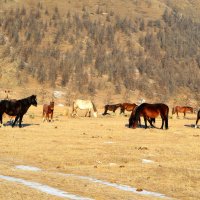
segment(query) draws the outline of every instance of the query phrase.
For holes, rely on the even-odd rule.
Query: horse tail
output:
[[[94,112],[97,112],[97,109],[94,103],[94,102],[91,101],[91,104],[92,102]]]

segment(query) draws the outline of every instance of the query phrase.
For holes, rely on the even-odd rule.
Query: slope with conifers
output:
[[[120,96],[125,99],[138,98],[142,96],[150,100],[185,102],[189,100],[198,104],[199,100],[200,70],[200,25],[198,8],[200,8],[200,4],[196,1],[183,0],[179,1],[165,0],[147,0],[143,1],[135,0],[83,1],[58,0],[60,1],[47,0],[41,1],[1,0],[0,21],[0,61],[1,89],[8,88],[36,88],[43,88],[47,90],[60,89],[76,96],[99,96],[104,93],[104,101],[113,101],[112,96]]]

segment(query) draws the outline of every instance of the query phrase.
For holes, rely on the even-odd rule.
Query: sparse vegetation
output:
[[[107,80],[114,85],[124,85],[127,90],[139,90],[148,96],[152,98],[158,93],[164,94],[169,96],[176,92],[181,88],[188,88],[194,93],[200,84],[199,56],[200,38],[199,34],[200,24],[178,13],[177,9],[171,10],[165,10],[161,19],[151,20],[147,20],[141,17],[139,18],[122,17],[102,6],[98,6],[95,14],[102,17],[95,18],[91,15],[86,6],[83,6],[81,13],[75,13],[69,10],[65,15],[61,14],[58,7],[51,10],[45,9],[41,2],[31,9],[24,6],[21,8],[11,9],[0,16],[0,29],[3,34],[9,38],[9,43],[5,44],[5,40],[1,33],[0,40],[0,44],[6,46],[3,55],[8,57],[12,57],[12,61],[20,60],[17,70],[24,71],[36,79],[42,84],[48,82],[52,88],[59,84],[63,86],[75,85],[75,89],[81,93],[84,91],[94,94],[95,90],[102,89],[96,81],[101,79],[105,74],[108,78]],[[151,1],[145,1],[149,8],[153,5]],[[139,1],[134,1],[133,4],[139,4]],[[137,71],[140,76],[135,76]],[[9,51],[12,46],[13,52]]]

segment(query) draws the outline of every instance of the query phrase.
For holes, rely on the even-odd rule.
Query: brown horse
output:
[[[145,125],[145,130],[147,127],[147,120],[148,122],[150,118],[155,118],[159,116],[160,115],[162,119],[162,124],[161,128],[162,130],[165,122],[165,129],[168,129],[168,121],[169,107],[165,104],[160,103],[154,104],[142,103],[144,104],[142,104],[136,108],[135,113],[135,115],[131,116],[129,119],[129,127],[131,127],[136,128],[139,121],[140,116],[142,116],[144,117]],[[152,125],[151,122],[150,124]]]
[[[46,104],[43,105],[43,122],[46,120],[49,122],[53,120],[54,105],[54,102],[52,101],[51,100],[50,105]]]
[[[200,108],[197,114],[197,116],[195,128],[197,128],[197,125],[200,118]]]
[[[133,111],[137,105],[134,103],[133,104],[129,103],[124,103],[122,104],[121,105],[121,109],[120,114],[124,113],[123,114],[125,113],[125,109],[127,111]]]
[[[118,103],[120,104],[106,105],[104,106],[104,110],[105,109],[103,114],[101,115],[103,115],[110,114],[106,112],[109,111],[113,111],[114,114],[117,109],[118,108],[122,106],[122,104]]]
[[[131,123],[130,122],[133,117],[135,117],[135,113],[138,106],[136,106],[134,110],[133,110],[129,119],[129,129],[131,125]],[[151,123],[155,123],[155,118],[147,118],[147,120],[150,124],[151,126],[155,128],[155,126]],[[141,121],[140,117],[144,117],[141,112],[138,122],[139,122],[139,126],[141,127]]]
[[[172,115],[176,113],[177,115],[177,117],[179,117],[178,113],[181,112],[179,113],[184,113],[184,119],[186,115],[186,112],[190,112],[193,113],[194,111],[195,110],[191,107],[187,106],[180,107],[182,106],[176,106],[172,108]]]

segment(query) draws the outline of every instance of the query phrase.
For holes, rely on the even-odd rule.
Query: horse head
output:
[[[37,106],[37,102],[36,95],[33,95],[30,97],[31,103],[33,106]]]
[[[54,101],[51,101],[49,107],[50,105],[50,109],[53,110],[54,110]]]
[[[129,119],[129,128],[131,128],[131,127],[135,129],[137,127],[137,123],[138,123],[136,119],[135,113],[133,110]]]

